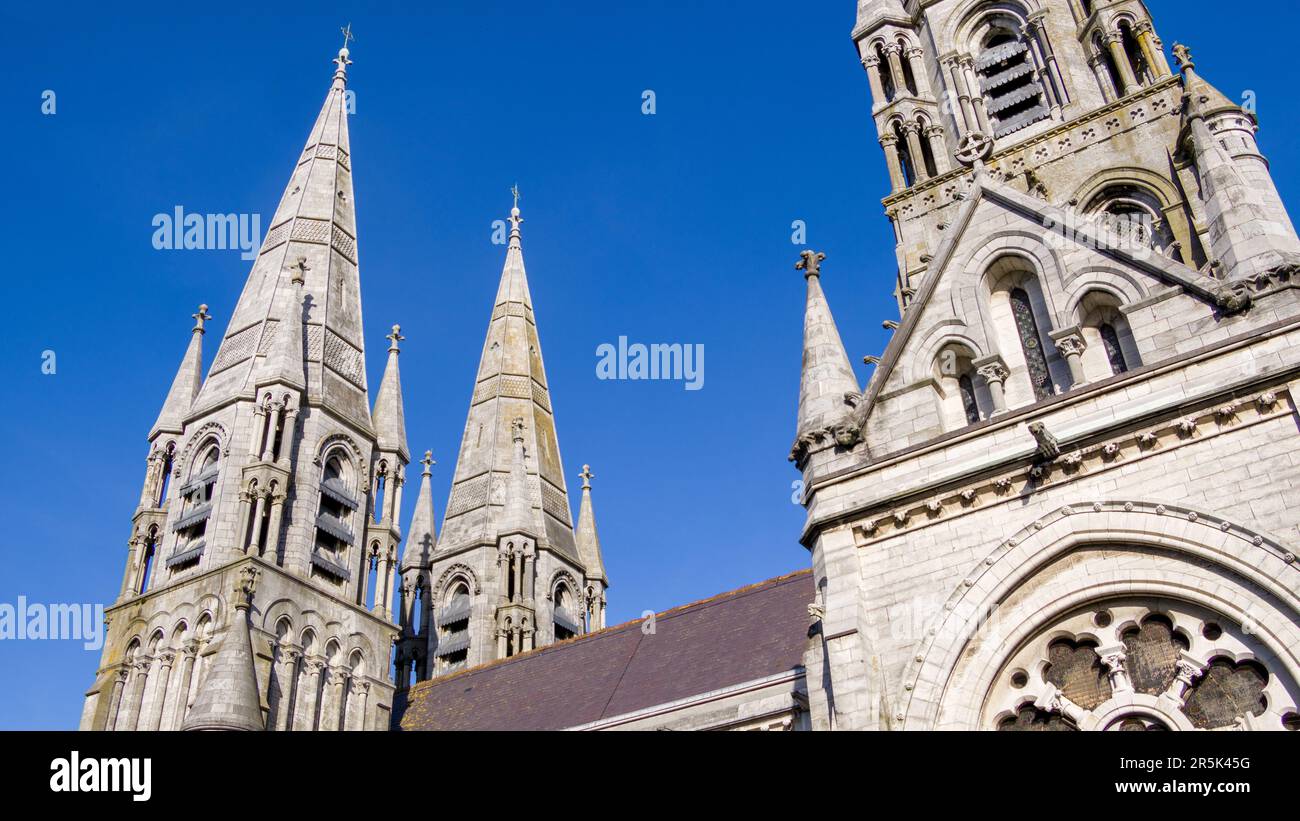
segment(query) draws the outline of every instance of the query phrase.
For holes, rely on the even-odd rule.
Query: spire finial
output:
[[[435,460],[433,459],[431,450],[427,450],[424,455],[423,459],[421,461],[424,466],[423,475],[427,477],[431,475],[433,466],[437,464]]]
[[[346,75],[346,67],[352,63],[349,58],[350,52],[348,46],[349,42],[355,41],[355,37],[351,31],[350,21],[346,27],[340,27],[340,31],[343,35],[344,39],[343,46],[339,49],[337,57],[332,61],[336,63],[337,68],[335,74],[335,79],[344,79]]]
[[[1184,73],[1195,68],[1191,49],[1182,43],[1175,43],[1172,50],[1179,67],[1180,72]]]
[[[590,465],[583,464],[583,472],[578,475],[583,479],[582,490],[587,491],[591,489],[590,479],[594,478],[594,474],[591,472]]]
[[[519,206],[520,192],[517,184],[511,187],[511,192],[514,198],[514,203],[511,212],[510,220],[512,227],[511,232],[512,236],[518,236],[522,222],[521,213]]]
[[[826,254],[819,252],[815,252],[811,250],[805,250],[801,252],[801,260],[795,266],[796,270],[804,271],[805,278],[820,277],[820,263],[826,259]]]
[[[198,309],[198,313],[192,315],[196,322],[193,331],[200,334],[205,333],[205,322],[213,318],[208,312],[208,305],[202,303]]]
[[[399,352],[399,343],[405,340],[405,337],[401,335],[401,326],[397,324],[392,326],[392,331],[386,338],[390,340],[389,353],[395,353]]]

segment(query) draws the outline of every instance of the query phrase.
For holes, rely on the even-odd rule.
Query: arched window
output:
[[[325,459],[319,491],[319,504],[315,527],[315,542],[311,557],[312,576],[340,586],[351,578],[349,552],[355,540],[351,524],[353,513],[360,507],[355,494],[351,463],[343,459],[336,451]]]
[[[1140,355],[1126,317],[1122,311],[1120,298],[1109,292],[1096,290],[1086,294],[1079,304],[1079,323],[1086,346],[1081,360],[1087,381],[1096,381],[1127,372],[1141,365]]]
[[[1130,22],[1125,20],[1120,22],[1119,29],[1123,50],[1131,68],[1133,75],[1141,87],[1147,85],[1155,79],[1153,70],[1146,60]]]
[[[472,601],[468,582],[458,577],[451,582],[443,593],[436,619],[437,625],[437,666],[440,674],[456,671],[467,665],[470,646],[469,625],[472,609]]]
[[[889,59],[884,49],[884,43],[876,45],[876,55],[878,62],[876,69],[879,73],[881,83],[885,96],[886,101],[893,101],[897,94]]]
[[[211,442],[199,451],[202,455],[191,469],[190,479],[177,490],[182,503],[179,516],[171,526],[177,535],[176,550],[167,558],[166,567],[173,572],[198,564],[206,547],[206,525],[212,514],[216,487],[220,472],[221,449],[216,442]]]
[[[975,356],[968,347],[955,343],[944,346],[936,358],[933,370],[934,384],[936,385],[942,423],[944,430],[955,430],[977,423],[991,415],[994,409],[987,387],[978,380],[973,363]]]
[[[896,147],[904,180],[904,187],[911,187],[917,180],[915,161],[901,120],[895,120],[892,129],[894,136],[897,140]]]
[[[1023,287],[1015,287],[1009,293],[1009,300],[1019,339],[1030,383],[1036,400],[1040,401],[1054,395],[1054,386],[1044,347],[1043,337],[1040,331],[1029,294]]]
[[[140,574],[138,589],[141,594],[148,592],[152,579],[158,544],[158,533],[156,527],[151,527],[145,538],[143,556],[141,557]]]
[[[162,472],[158,485],[158,494],[154,504],[159,509],[166,503],[169,490],[172,473],[175,468],[175,442],[170,442],[167,446],[163,456]]]
[[[997,18],[984,36],[975,64],[981,91],[986,96],[988,111],[993,119],[994,137],[1000,138],[1051,115],[1051,108],[1038,77],[1041,68],[1028,38],[1021,30],[1017,22],[1010,18]]]
[[[581,630],[578,624],[578,618],[574,604],[574,596],[568,585],[562,581],[556,584],[552,595],[554,628],[556,641],[562,641],[580,634]]]

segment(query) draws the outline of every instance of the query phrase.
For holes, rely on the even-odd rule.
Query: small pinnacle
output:
[[[421,461],[424,466],[423,476],[431,476],[432,467],[438,463],[433,459],[431,450],[425,452],[424,457]]]
[[[213,318],[208,312],[208,305],[202,303],[198,309],[198,313],[191,316],[197,321],[192,331],[200,333],[205,333],[205,322]]]
[[[406,339],[401,334],[401,326],[396,324],[392,326],[392,332],[386,338],[390,340],[389,353],[395,353],[400,351],[399,343]]]
[[[589,465],[583,465],[583,471],[579,475],[583,480],[582,490],[590,490],[591,486],[590,481],[594,476]]]

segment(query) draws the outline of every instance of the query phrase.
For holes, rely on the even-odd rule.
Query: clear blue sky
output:
[[[441,516],[504,252],[490,242],[492,221],[507,216],[511,183],[523,188],[525,251],[570,487],[584,462],[593,464],[598,520],[611,580],[611,621],[621,621],[807,566],[786,456],[795,427],[803,296],[789,224],[805,219],[811,245],[828,253],[824,282],[852,358],[884,349],[881,319],[894,318],[892,238],[879,203],[888,181],[869,115],[869,88],[850,41],[852,0],[719,2],[476,2],[383,4],[383,13],[331,2],[273,12],[202,14],[176,3],[128,12],[50,2],[5,8],[0,142],[8,167],[0,210],[7,270],[0,351],[0,496],[3,500],[1,602],[110,602],[120,586],[131,514],[139,497],[148,432],[181,356],[196,304],[206,302],[217,319],[204,351],[210,362],[250,265],[232,251],[156,251],[150,219],[179,205],[196,212],[261,213],[265,229],[328,86],[340,25],[351,20],[356,36],[350,80],[358,101],[351,127],[370,383],[377,386],[388,325],[404,325],[403,379],[411,447],[437,456],[435,500]],[[1287,58],[1298,15],[1290,4],[1255,4],[1249,32],[1229,30],[1219,2],[1149,0],[1162,39],[1192,44],[1201,72],[1232,98],[1255,90],[1274,172],[1287,202],[1300,203],[1298,132]],[[0,642],[0,728],[74,728],[99,655],[72,642]],[[595,350],[622,335],[636,341],[704,344],[706,388],[687,393],[678,382],[598,382]],[[41,353],[57,352],[57,375],[41,375]],[[640,114],[645,89],[657,92],[658,114]],[[57,115],[41,115],[41,93],[57,93]]]

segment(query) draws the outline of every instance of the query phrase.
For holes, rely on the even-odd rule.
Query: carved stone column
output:
[[[256,458],[260,455],[262,439],[265,433],[265,416],[266,412],[260,403],[256,403],[253,408],[253,422],[252,435],[250,436],[249,455]]]
[[[293,725],[295,731],[312,731],[316,729],[316,716],[318,699],[320,691],[320,679],[321,673],[325,666],[324,660],[317,657],[304,659],[301,663],[303,681],[298,689],[302,709],[295,709]]]
[[[962,72],[965,77],[979,129],[983,134],[992,137],[993,131],[986,106],[986,102],[974,69],[974,59],[969,56],[961,56],[960,61]]]
[[[888,102],[879,73],[880,61],[877,55],[872,54],[861,61],[867,72],[873,99],[873,109],[882,106]]]
[[[254,553],[259,547],[268,491],[259,488],[255,495],[256,502],[253,512],[251,527],[247,543],[244,547],[244,553]]]
[[[924,154],[920,137],[919,126],[916,122],[904,122],[903,128],[912,158],[913,169],[916,181],[920,182],[929,178],[929,173],[924,161]]]
[[[975,116],[970,93],[961,65],[960,58],[956,55],[951,55],[944,58],[944,64],[950,72],[953,92],[958,98],[961,116],[959,123],[963,136],[979,130],[978,122]]]
[[[898,138],[893,134],[887,133],[880,138],[880,143],[885,153],[892,189],[892,193],[898,193],[907,187],[901,164],[901,159],[898,152]]]
[[[347,685],[350,673],[350,668],[343,666],[330,668],[327,678],[327,685],[322,705],[320,727],[321,731],[338,731],[343,729],[342,722],[344,711]]]
[[[274,493],[270,495],[271,505],[266,537],[266,548],[265,553],[269,553],[279,563],[279,537],[284,505],[288,495],[278,488]]]
[[[937,125],[932,125],[925,130],[924,135],[928,141],[935,161],[937,174],[942,174],[951,169],[949,161],[950,153],[947,149],[944,139],[944,127]]]
[[[299,412],[298,407],[286,409],[285,414],[284,428],[281,439],[281,445],[278,463],[285,468],[290,467],[297,419]]]
[[[171,672],[175,657],[173,652],[167,651],[160,654],[157,658],[157,675],[154,698],[150,706],[149,714],[144,729],[151,731],[160,730],[166,697],[168,692]]]
[[[171,719],[167,729],[178,729],[182,726],[188,710],[188,702],[194,668],[199,649],[199,642],[195,640],[190,640],[183,646],[180,679]]]
[[[1115,87],[1110,74],[1105,65],[1105,59],[1099,54],[1089,58],[1088,63],[1095,75],[1105,101],[1109,103],[1121,96],[1120,90]]]
[[[923,60],[923,50],[917,46],[913,46],[904,51],[917,86],[918,95],[922,97],[932,99],[933,95],[929,80],[929,76]]]
[[[1069,102],[1070,96],[1048,35],[1045,22],[1047,11],[1041,10],[1030,15],[1028,29],[1025,34],[1037,50],[1043,65],[1047,82],[1043,84],[1050,90],[1055,101],[1053,107],[1053,115],[1059,115],[1060,109]]]
[[[1176,678],[1162,698],[1168,698],[1176,701],[1179,708],[1183,706],[1188,695],[1195,683],[1205,672],[1206,666],[1203,662],[1185,653],[1180,653],[1180,657],[1176,663]]]
[[[1071,376],[1073,387],[1081,387],[1087,384],[1086,378],[1083,367],[1082,357],[1087,345],[1080,328],[1077,325],[1050,333],[1050,336],[1059,352],[1065,357]]]
[[[137,551],[140,551],[139,555],[143,556],[143,536],[137,535],[128,541],[128,554],[122,587],[119,597],[119,601],[139,594],[136,588],[137,570]]]
[[[992,416],[1004,413],[1007,409],[1005,397],[1005,381],[1011,374],[1000,356],[994,355],[976,361],[972,363],[978,375],[983,378],[988,387],[993,407]]]
[[[508,641],[506,629],[498,628],[496,632],[497,638],[497,658],[502,659],[506,658],[508,650]]]
[[[1123,45],[1122,34],[1117,31],[1106,34],[1105,41],[1120,75],[1121,87],[1121,96],[1127,96],[1139,89],[1139,83],[1134,73]]]
[[[110,697],[106,722],[104,729],[108,731],[116,730],[122,703],[122,699],[130,674],[130,668],[122,667],[113,676],[113,682]]]
[[[277,679],[280,685],[280,695],[272,726],[274,730],[283,731],[291,729],[294,712],[294,703],[297,689],[298,669],[302,654],[302,648],[295,646],[281,646],[279,656],[279,669],[277,673]]]
[[[130,691],[124,715],[118,725],[118,730],[133,731],[139,729],[140,717],[150,668],[152,663],[152,659],[144,659],[133,662],[133,671]]]
[[[347,712],[348,718],[348,725],[345,729],[357,731],[365,731],[369,729],[368,696],[371,686],[369,682],[353,678],[350,682],[350,692]]]
[[[391,548],[385,555],[385,561],[380,565],[384,575],[376,581],[384,593],[383,615],[386,621],[393,622],[393,601],[394,595],[396,558]]]
[[[905,74],[902,63],[901,56],[902,49],[897,43],[884,46],[884,52],[888,61],[896,92],[896,95],[910,93],[905,80]]]
[[[1077,726],[1086,718],[1087,712],[1069,699],[1057,688],[1053,685],[1047,683],[1045,692],[1033,703],[1036,708],[1049,713],[1058,713],[1066,717]]]
[[[1133,690],[1126,668],[1126,660],[1127,656],[1126,649],[1122,644],[1114,647],[1105,648],[1097,651],[1102,663],[1107,669],[1113,693],[1129,692]]]
[[[277,428],[279,428],[281,416],[284,410],[284,403],[276,401],[271,404],[271,416],[267,427],[260,459],[263,463],[272,461]]]
[[[1135,29],[1139,45],[1148,64],[1158,80],[1171,76],[1172,72],[1163,49],[1163,44],[1154,31],[1152,24],[1149,20],[1138,24]]]

